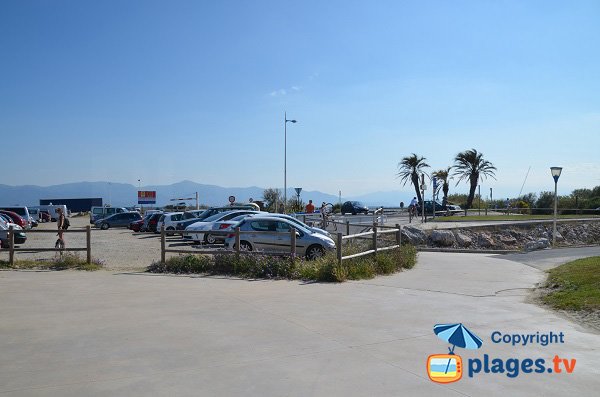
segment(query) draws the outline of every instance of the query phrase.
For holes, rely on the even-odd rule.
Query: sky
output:
[[[2,185],[49,185],[82,181],[106,181],[147,185],[168,184],[184,180],[227,187],[284,187],[284,151],[287,159],[287,186],[347,196],[390,190],[412,191],[396,177],[398,161],[412,153],[424,156],[434,171],[452,165],[455,154],[474,147],[497,167],[496,179],[482,180],[482,192],[494,188],[494,196],[516,197],[523,186],[523,193],[554,189],[549,166],[563,166],[558,193],[567,195],[572,189],[600,185],[600,50],[600,1],[301,1],[26,1],[0,1],[0,132],[7,171],[0,176]],[[468,185],[452,183],[450,192],[467,193]],[[284,140],[284,115],[299,122],[287,124],[287,144]]]

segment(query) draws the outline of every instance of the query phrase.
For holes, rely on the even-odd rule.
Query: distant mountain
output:
[[[114,206],[132,206],[137,204],[137,193],[138,187],[128,184],[108,182],[78,182],[44,187],[31,185],[16,186],[0,185],[0,205],[6,206],[11,205],[39,205],[39,199],[90,198],[102,198],[104,204],[110,204]],[[200,204],[212,205],[223,205],[228,203],[229,196],[234,195],[238,202],[247,202],[251,198],[255,200],[262,199],[264,188],[254,186],[241,188],[237,187],[228,188],[212,185],[201,184],[190,181],[183,181],[169,185],[159,185],[143,186],[141,190],[153,190],[157,192],[157,205],[161,206],[180,201],[179,199],[193,198],[198,191]],[[339,200],[337,196],[315,191],[302,191],[301,199],[306,202],[311,198],[314,203],[329,202],[335,203]],[[286,192],[289,199],[296,196],[295,189],[291,188]],[[195,200],[184,200],[190,204],[194,204]]]

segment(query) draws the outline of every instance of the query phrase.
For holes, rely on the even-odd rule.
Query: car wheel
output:
[[[215,236],[211,234],[207,234],[205,237],[205,242],[208,244],[215,244],[216,242],[216,238]]]
[[[109,224],[105,222],[103,222],[100,227],[102,231],[103,230],[107,230],[109,228]]]
[[[252,247],[250,243],[246,241],[241,241],[240,244],[240,251],[252,251]]]
[[[309,246],[306,252],[306,258],[309,260],[313,260],[318,258],[324,255],[325,252],[323,248],[319,245],[312,245],[310,246]]]

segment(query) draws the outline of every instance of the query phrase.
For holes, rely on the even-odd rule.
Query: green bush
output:
[[[313,261],[309,261],[299,258],[293,260],[288,257],[280,257],[249,254],[220,254],[213,257],[198,255],[182,255],[169,258],[165,264],[154,263],[148,267],[147,271],[156,273],[193,274],[215,274],[237,276],[247,278],[261,278],[298,279],[328,282],[342,282],[348,280],[370,279],[378,275],[388,275],[404,269],[411,269],[416,262],[417,251],[412,245],[406,245],[399,249],[381,252],[376,255],[368,255],[343,261],[340,266],[334,253],[329,253]],[[344,255],[359,252],[361,244],[352,244],[344,248]]]

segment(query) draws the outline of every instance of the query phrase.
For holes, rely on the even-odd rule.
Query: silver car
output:
[[[184,235],[184,239],[191,239],[198,243],[203,241],[208,244],[213,244],[224,239],[223,235],[207,233],[213,229],[215,222],[230,220],[241,215],[259,214],[259,211],[247,210],[232,210],[234,211],[229,211],[217,213],[200,221],[193,223],[185,228],[186,231],[197,231],[200,233],[194,234],[188,234]]]
[[[298,219],[291,216],[290,215],[274,213],[272,214],[269,213],[265,216],[268,216],[286,219],[290,221],[299,226],[303,227],[312,231],[313,232],[321,234],[326,236],[332,239],[332,234],[327,231],[317,227],[310,226],[304,223]],[[264,216],[263,214],[258,214],[256,215],[252,215],[253,217]]]
[[[331,251],[335,249],[335,244],[332,239],[324,235],[313,232],[309,229],[287,219],[279,217],[273,217],[263,216],[257,217],[256,216],[243,219],[236,227],[239,227],[241,232],[240,239],[240,249],[250,251],[259,251],[283,253],[290,252],[291,246],[290,231],[293,227],[296,231],[296,254],[305,256],[308,259],[314,259],[321,256],[327,251]],[[225,241],[225,247],[229,249],[234,249],[235,241],[235,234],[229,234]]]

